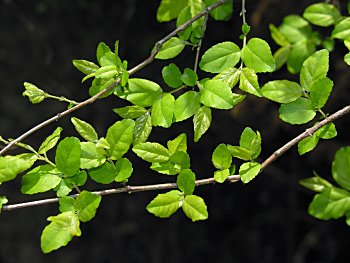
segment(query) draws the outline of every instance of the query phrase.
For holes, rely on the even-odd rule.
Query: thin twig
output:
[[[261,171],[267,167],[273,162],[303,139],[311,135],[321,128],[329,123],[334,121],[340,118],[345,115],[350,113],[350,105],[349,105],[331,115],[312,127],[308,129],[287,143],[277,150],[269,157],[262,163]],[[98,195],[106,195],[124,193],[132,193],[139,192],[160,190],[173,189],[177,188],[177,183],[163,183],[165,184],[160,184],[137,186],[126,186],[122,188],[104,190],[93,192]],[[12,210],[46,204],[55,203],[60,200],[57,198],[50,198],[41,200],[28,202],[9,205],[4,205],[2,209],[7,211]],[[213,184],[217,182],[212,178],[208,178],[206,179],[202,179],[195,182],[197,187],[198,186]],[[226,182],[234,183],[240,181],[240,175],[232,175],[227,178]],[[75,198],[79,195],[77,194],[70,196]]]
[[[205,34],[208,18],[208,14],[204,16],[204,19],[201,30],[201,38],[198,44],[196,52],[194,67],[194,72],[197,72],[199,60],[200,52],[202,45],[203,39]]]
[[[0,151],[0,155],[2,155],[12,147],[32,134],[37,131],[41,129],[51,123],[56,121],[65,116],[77,110],[95,102],[99,98],[110,91],[120,83],[120,79],[118,79],[105,89],[101,91],[92,97],[84,101],[79,103],[73,107],[58,114],[37,125],[26,132],[14,140],[5,147]],[[157,42],[154,50],[148,58],[127,72],[131,75],[137,72],[147,65],[150,64],[158,53],[163,44],[171,38],[175,36],[180,32],[186,29],[190,25],[197,20],[202,17],[209,14],[212,10],[218,7],[223,4],[227,0],[220,0],[212,5],[208,7],[200,13],[180,26],[165,37]]]

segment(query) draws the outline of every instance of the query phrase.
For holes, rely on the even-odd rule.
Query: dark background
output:
[[[96,216],[92,221],[81,225],[82,235],[79,239],[75,237],[69,245],[48,255],[42,254],[40,250],[40,235],[47,222],[46,217],[58,214],[58,206],[54,204],[2,213],[0,217],[0,262],[8,263],[19,262],[155,262],[347,262],[350,255],[350,230],[343,219],[326,222],[316,220],[307,214],[307,207],[314,194],[298,185],[298,180],[311,176],[314,169],[322,176],[330,180],[331,163],[336,149],[349,144],[348,116],[336,122],[338,137],[331,141],[321,141],[316,150],[302,157],[298,155],[295,147],[270,166],[253,182],[247,185],[238,184],[210,185],[196,189],[195,193],[205,198],[209,212],[209,219],[203,222],[193,223],[179,211],[168,220],[160,219],[146,212],[145,207],[156,194],[155,192],[116,195],[104,197]],[[174,29],[174,23],[157,23],[155,17],[159,0],[121,0],[117,1],[79,0],[44,0],[38,1],[0,0],[0,134],[5,138],[15,138],[33,126],[63,110],[67,104],[47,100],[35,106],[21,96],[24,81],[32,82],[51,94],[60,95],[80,101],[87,98],[88,83],[80,84],[82,76],[71,64],[71,59],[82,58],[95,61],[95,50],[99,42],[104,41],[112,47],[116,39],[120,39],[120,56],[128,61],[131,68],[147,57],[155,42]],[[261,132],[263,140],[263,150],[260,161],[309,126],[292,127],[278,119],[278,105],[263,99],[248,96],[245,102],[230,111],[214,111],[212,127],[199,143],[193,144],[192,120],[174,124],[170,130],[154,128],[150,140],[163,142],[187,131],[192,167],[198,178],[211,177],[214,170],[210,160],[213,149],[220,143],[237,144],[242,130],[248,126]],[[272,43],[268,29],[268,23],[280,24],[284,15],[294,13],[301,14],[306,6],[317,1],[271,0],[254,1],[247,0],[247,17],[252,29],[250,35],[265,38],[275,51],[277,47]],[[349,103],[349,70],[342,61],[345,50],[340,43],[331,56],[330,77],[335,81],[335,88],[325,108],[326,112],[333,112]],[[87,120],[95,126],[100,136],[104,136],[107,128],[119,118],[110,110],[126,104],[113,97],[99,101],[75,113],[79,118]],[[234,17],[228,22],[209,21],[203,51],[218,42],[229,40],[240,44],[240,1],[234,0]],[[174,181],[173,177],[162,176],[150,171],[146,163],[128,154],[134,161],[134,175],[130,180],[131,185]],[[67,116],[24,140],[36,146],[59,125],[64,127],[64,136],[77,136]],[[10,203],[39,199],[49,195],[27,196],[19,195],[20,183],[19,179],[1,186],[0,194],[8,196]],[[160,69],[169,62],[156,61],[135,75],[150,79],[163,85]],[[260,84],[269,80],[285,78],[298,81],[298,76],[292,76],[284,68],[277,74],[259,74]],[[194,53],[188,50],[181,57],[174,60],[183,67],[193,67]],[[101,189],[101,185],[89,183],[86,187],[90,190]]]

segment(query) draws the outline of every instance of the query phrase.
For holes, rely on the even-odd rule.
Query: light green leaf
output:
[[[101,201],[101,196],[95,194],[84,190],[78,196],[75,201],[74,205],[77,211],[77,214],[81,222],[86,222],[91,220],[91,219],[95,217],[96,211]]]
[[[81,186],[85,184],[87,179],[87,175],[86,171],[81,171],[79,172],[75,175],[72,177],[70,177],[66,179],[63,179],[66,181],[77,186]]]
[[[291,46],[284,46],[280,48],[274,53],[274,57],[276,65],[276,70],[280,69],[288,60],[289,56],[291,52]],[[292,71],[292,73],[296,73],[294,72]]]
[[[344,56],[344,62],[348,65],[350,65],[350,52],[348,53]]]
[[[197,73],[193,70],[189,68],[185,68],[184,72],[181,76],[181,80],[185,85],[190,86],[194,86],[196,83],[198,79]]]
[[[92,84],[89,90],[89,95],[92,96],[93,96],[105,89],[111,86],[111,85],[115,85],[115,81],[114,78],[110,78],[106,79],[102,78],[95,78],[92,82]],[[114,91],[112,88],[110,91],[99,97],[100,99],[105,98],[111,95]]]
[[[166,22],[171,20],[177,17],[182,9],[186,6],[187,2],[187,0],[179,0],[175,1],[171,0],[162,0],[158,8],[157,13],[157,18],[158,22]]]
[[[123,119],[125,120],[119,121],[117,122],[110,127],[107,132],[106,139],[110,146],[111,147],[106,150],[108,155],[112,160],[116,160],[120,158],[128,151],[131,144],[133,140],[133,136],[135,123],[133,120],[127,119]]]
[[[234,106],[233,99],[233,95],[230,88],[226,83],[219,80],[209,80],[204,83],[203,88],[200,92],[201,96],[200,97],[200,101],[203,105],[219,109],[230,109]]]
[[[261,165],[259,163],[255,162],[246,162],[248,163],[244,163],[240,166],[239,173],[240,177],[241,175],[241,181],[246,184],[247,183],[254,179],[259,173],[261,169]]]
[[[75,117],[74,117],[70,119],[72,120],[71,121],[75,127],[75,128],[80,135],[85,139],[88,141],[92,142],[96,142],[98,140],[98,136],[95,130],[90,124]]]
[[[326,189],[333,186],[333,185],[326,180],[318,176],[314,176],[314,177],[307,178],[300,180],[299,179],[299,184],[303,185],[302,186],[315,192],[322,192]]]
[[[292,81],[286,80],[278,80],[274,81],[271,81],[267,83],[262,87],[261,92],[263,96],[269,99],[279,103],[288,103],[296,100],[302,96],[302,90],[301,86],[297,83]]]
[[[5,156],[2,158],[0,158],[0,183],[2,183],[14,179],[19,173],[23,172],[31,167],[31,163],[17,156]]]
[[[151,167],[149,167],[153,170],[157,171],[158,173],[170,175],[174,175],[178,174],[181,170],[188,169],[190,168],[190,158],[188,154],[184,152],[180,151],[176,152],[170,156],[170,160],[168,162],[158,163],[152,163]]]
[[[186,7],[182,9],[177,18],[176,25],[178,27],[185,23],[186,22],[192,18],[190,8],[191,7],[187,6]],[[192,25],[190,25],[184,30],[179,32],[178,35],[182,40],[188,40],[192,32]]]
[[[117,175],[117,171],[115,166],[114,165],[114,164],[107,162],[104,163],[104,164],[96,168],[89,169],[88,172],[89,176],[96,182],[104,184],[108,184],[112,183],[115,179]]]
[[[208,218],[208,214],[207,207],[204,201],[201,197],[194,195],[186,195],[183,201],[182,208],[187,217],[191,219],[193,222],[201,220],[204,220]]]
[[[139,157],[148,162],[166,162],[169,160],[170,154],[169,150],[160,144],[158,143],[150,142],[146,142],[144,143],[140,143],[134,146],[132,150],[136,153]]]
[[[285,17],[284,18],[282,23],[279,27],[279,31],[287,38],[288,42],[292,43],[296,43],[300,41],[305,41],[309,38],[311,33],[312,33],[312,30],[308,22],[300,16],[296,15],[289,15]]]
[[[60,138],[60,135],[63,129],[61,127],[57,127],[53,133],[45,139],[45,140],[41,145],[39,148],[38,152],[39,154],[43,154],[45,153],[54,147],[56,147],[55,146]]]
[[[170,154],[174,154],[176,152],[187,152],[187,138],[186,133],[183,133],[179,135],[179,136],[172,140],[170,140],[167,142],[167,146],[169,150]]]
[[[300,81],[301,85],[304,90],[309,91],[309,89],[313,81],[326,77],[329,67],[329,51],[325,49],[323,49],[316,52],[311,56],[305,60],[301,69],[300,74]]]
[[[250,158],[255,159],[258,157],[261,151],[261,136],[259,132],[257,130],[256,134],[251,128],[247,127],[243,130],[243,131],[240,137],[240,146],[245,149],[249,150],[249,151],[251,154]]]
[[[223,42],[215,45],[208,49],[203,55],[199,64],[200,68],[204,71],[214,73],[219,73],[226,69],[234,67],[238,63],[240,59],[241,54],[240,49],[235,43],[226,41],[228,42]]]
[[[310,90],[310,99],[311,103],[314,108],[320,109],[325,105],[332,90],[333,86],[333,81],[326,77],[324,78],[315,80],[315,81],[311,83]]]
[[[165,128],[169,128],[171,125],[173,120],[174,108],[175,99],[173,95],[169,93],[163,93],[161,97],[156,100],[153,105],[151,114],[152,118],[152,122],[153,126],[160,126]]]
[[[204,10],[205,6],[203,2],[203,0],[188,0],[187,5],[188,6],[190,7],[191,16],[193,17],[197,15]],[[199,28],[200,28],[203,22],[203,18],[201,18],[193,23],[192,26],[194,28],[198,27]]]
[[[315,117],[316,113],[312,106],[310,101],[306,98],[299,98],[299,99],[290,103],[284,104],[282,104],[279,110],[279,115],[282,120],[291,124],[302,124],[306,123],[310,121]]]
[[[202,106],[194,116],[193,120],[194,134],[194,141],[197,142],[198,142],[201,137],[209,128],[211,124],[212,119],[211,110],[210,108],[206,106]]]
[[[185,41],[181,39],[176,37],[173,37],[168,40],[168,41],[164,43],[155,57],[155,58],[164,60],[173,58],[180,54],[184,48],[186,44],[186,42]]]
[[[152,119],[150,114],[147,110],[144,114],[135,120],[135,124],[133,138],[133,145],[136,145],[140,143],[146,142],[152,130]]]
[[[233,7],[233,1],[231,0],[229,0],[217,8],[210,12],[210,15],[216,20],[222,21],[226,21],[230,19],[232,15]],[[218,1],[216,0],[204,0],[204,1],[207,7],[208,6],[213,4]]]
[[[223,170],[218,170],[214,172],[214,178],[216,182],[221,183],[225,182],[225,181],[230,175],[230,171],[229,169],[225,169]]]
[[[74,137],[68,137],[64,139],[63,139],[58,145],[56,150],[55,161],[57,169],[62,172],[65,176],[69,177],[74,175],[79,171],[80,167],[80,158],[81,152],[80,143],[79,139],[78,139]]]
[[[319,140],[319,136],[318,138],[314,133],[313,135],[305,138],[298,143],[298,149],[299,155],[302,155],[313,150],[317,145]]]
[[[347,190],[350,190],[350,172],[349,174],[350,168],[350,147],[343,147],[338,150],[335,155],[332,165],[332,175],[335,181],[342,187]]]
[[[316,46],[305,39],[304,41],[300,41],[293,45],[289,54],[287,61],[287,67],[288,71],[294,74],[298,73],[301,69],[304,61],[311,55],[316,51]]]
[[[242,53],[241,57],[246,67],[252,69],[256,72],[274,72],[276,65],[269,46],[267,42],[261,39],[257,38],[253,38],[248,41],[246,46],[242,49]]]
[[[230,152],[232,156],[246,161],[250,160],[252,155],[251,151],[242,147],[238,146],[227,145],[227,147]]]
[[[232,157],[230,152],[225,144],[219,144],[215,149],[212,155],[212,162],[214,166],[218,169],[222,170],[227,169],[231,166],[232,161]]]
[[[341,15],[339,11],[334,5],[323,3],[317,3],[312,5],[311,5],[306,8],[303,14],[303,16],[313,24],[320,26],[327,27],[332,25],[336,23],[341,17]]]
[[[335,25],[334,29],[332,32],[332,37],[337,39],[341,39],[344,40],[349,39],[350,35],[350,17],[347,17]]]
[[[22,177],[22,183],[21,192],[25,194],[34,194],[48,191],[54,188],[61,182],[62,178],[61,179],[62,173],[52,166],[50,164],[38,166],[33,169],[27,173]]]
[[[233,67],[225,70],[221,72],[216,76],[213,78],[222,81],[228,84],[231,89],[237,84],[240,78],[241,70]]]
[[[189,118],[198,112],[198,111],[201,106],[199,93],[195,91],[187,91],[176,99],[175,101],[174,108],[174,117],[176,122],[179,122]]]
[[[284,34],[282,34],[276,26],[272,24],[270,24],[269,27],[272,39],[276,42],[279,46],[284,47],[290,44],[288,40],[287,39]]]
[[[59,248],[68,244],[74,236],[81,236],[80,223],[78,217],[73,211],[69,211],[60,214],[56,216],[50,216],[47,220],[52,222],[47,226],[45,228],[42,233],[41,238],[41,248],[44,253],[48,253]]]
[[[112,110],[119,115],[121,117],[125,119],[135,119],[140,117],[148,111],[143,107],[135,105],[131,106],[127,106],[120,108],[116,108]]]
[[[8,203],[8,199],[4,196],[0,196],[0,212],[1,214],[1,210],[4,204]]]
[[[29,99],[31,103],[36,104],[42,102],[47,96],[47,95],[44,91],[40,89],[36,86],[30,83],[26,82],[24,84],[25,90],[22,94],[22,96],[27,96]]]
[[[89,142],[82,142],[80,143],[81,149],[80,164],[80,168],[83,169],[88,169],[97,167],[102,165],[106,160],[105,154],[105,150],[102,148],[97,147],[95,143]]]
[[[65,179],[63,179],[54,189],[56,192],[57,197],[63,197],[68,195],[72,190],[74,186]]]
[[[193,192],[195,188],[195,182],[196,178],[195,173],[194,173],[189,169],[185,169],[181,171],[177,177],[177,184],[179,189],[186,195],[191,195]]]
[[[96,72],[97,69],[99,69],[99,66],[92,62],[85,60],[74,60],[72,61],[74,66],[75,67],[80,71],[86,75],[88,75]]]
[[[331,139],[337,136],[337,131],[335,126],[332,122],[327,124],[315,132],[315,135],[320,138],[325,139]]]
[[[123,182],[127,180],[132,174],[133,170],[132,163],[126,158],[122,158],[118,160],[116,164],[116,169],[117,175],[115,179],[116,182]]]
[[[243,68],[240,75],[240,82],[239,87],[241,90],[259,97],[262,97],[261,92],[259,87],[258,78],[254,70],[247,68]]]
[[[176,190],[172,190],[164,194],[158,194],[146,207],[147,211],[153,214],[158,217],[162,218],[166,218],[171,216],[172,214],[176,212],[181,205],[181,201],[183,197],[180,191]]]
[[[117,67],[114,65],[107,65],[109,66],[104,66],[98,69],[95,73],[95,78],[99,78],[108,79],[112,78],[118,74]]]
[[[73,197],[65,196],[60,198],[59,199],[59,210],[61,213],[71,211],[76,211],[75,204],[75,199]]]
[[[164,81],[169,87],[176,88],[180,87],[182,85],[181,76],[181,72],[179,68],[173,63],[172,63],[167,66],[163,67],[162,72],[162,76]]]
[[[96,50],[96,57],[99,64],[101,65],[101,61],[102,57],[107,56],[105,55],[110,54],[114,55],[111,51],[109,47],[103,42],[100,42]]]

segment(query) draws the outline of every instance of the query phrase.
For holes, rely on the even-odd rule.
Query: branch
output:
[[[321,128],[329,123],[334,121],[350,113],[350,105],[347,106],[331,115],[320,122],[299,135],[274,152],[271,156],[266,159],[262,164],[261,171],[267,167],[273,162],[303,139],[311,135]],[[94,194],[101,195],[105,195],[125,193],[130,193],[161,190],[173,189],[177,188],[177,183],[163,183],[165,184],[160,184],[137,186],[127,186],[120,188],[97,191],[93,192]],[[46,199],[35,201],[21,203],[10,205],[4,205],[1,210],[7,210],[7,211],[46,204],[55,203],[60,200],[57,198],[49,198],[51,199]],[[208,178],[206,179],[196,180],[195,185],[199,186],[217,183],[213,178]],[[240,175],[232,175],[227,178],[225,182],[234,183],[240,181]],[[78,194],[70,196],[74,198],[78,196]]]
[[[56,115],[37,125],[9,143],[9,144],[0,151],[1,156],[13,146],[20,142],[35,132],[41,129],[51,123],[56,121],[65,116],[77,110],[95,102],[99,98],[110,91],[120,83],[120,78],[113,83],[105,89],[98,93],[92,97],[80,103],[69,109],[57,114]],[[204,16],[209,14],[213,10],[223,4],[227,0],[219,0],[219,1],[208,7],[200,13],[189,20],[180,26],[155,44],[155,49],[148,58],[133,68],[128,71],[129,75],[132,75],[140,70],[152,62],[164,43],[188,27],[194,22]]]

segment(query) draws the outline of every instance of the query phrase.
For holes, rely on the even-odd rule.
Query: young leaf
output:
[[[43,154],[45,153],[54,147],[56,147],[55,146],[60,138],[60,135],[63,129],[61,127],[57,127],[53,133],[45,139],[45,140],[41,145],[39,148],[38,152],[39,154]]]
[[[344,40],[349,39],[350,35],[350,29],[349,31],[350,23],[350,17],[347,17],[335,25],[334,29],[332,32],[332,37],[337,39],[341,39]]]
[[[225,181],[228,177],[229,175],[230,177],[230,171],[229,169],[225,169],[223,170],[218,170],[214,172],[214,178],[216,182],[221,183],[225,182]]]
[[[25,174],[22,178],[22,183],[21,192],[25,194],[34,194],[44,192],[54,188],[61,182],[62,178],[61,179],[62,174],[54,167],[48,164],[47,165],[43,165],[35,167],[34,169]]]
[[[305,138],[298,143],[298,149],[299,155],[302,155],[313,150],[316,147],[319,140],[319,137],[318,137],[314,134],[310,136]]]
[[[222,81],[228,84],[228,86],[232,89],[238,82],[240,78],[241,70],[233,67],[225,70],[221,72],[216,76],[213,78]]]
[[[123,182],[127,180],[132,174],[133,170],[132,163],[126,158],[122,158],[118,160],[116,164],[116,169],[117,175],[115,179],[116,182]]]
[[[189,68],[185,68],[184,72],[181,76],[181,80],[185,85],[190,86],[194,86],[196,83],[198,79],[198,78],[197,74],[193,70]]]
[[[175,101],[174,108],[174,117],[176,122],[179,122],[189,118],[198,112],[198,111],[201,106],[199,93],[195,91],[187,91],[176,99]]]
[[[231,166],[232,161],[232,157],[230,152],[225,144],[219,144],[215,149],[212,155],[212,162],[214,166],[218,169],[222,170],[227,169]]]
[[[47,96],[45,92],[34,85],[30,83],[25,82],[24,84],[25,90],[22,94],[22,96],[27,96],[32,103],[35,104],[39,103],[44,100]]]
[[[102,165],[106,160],[105,154],[105,150],[96,146],[96,144],[91,142],[82,142],[80,143],[81,149],[80,164],[80,168],[83,169],[88,169],[97,167]]]
[[[177,18],[176,25],[177,28],[186,22],[191,19],[191,13],[190,8],[191,7],[187,6],[186,7],[182,9]],[[182,40],[188,40],[192,32],[192,25],[191,25],[184,30],[179,32],[178,35]]]
[[[54,189],[56,192],[57,197],[61,198],[62,197],[67,196],[72,190],[74,186],[70,183],[66,180],[68,179],[63,179]]]
[[[330,187],[333,187],[331,183],[330,183],[326,180],[318,176],[313,176],[315,177],[306,178],[299,181],[299,185],[300,183],[302,186],[315,192],[322,192],[326,189]]]
[[[69,212],[64,212],[56,216],[50,216],[47,220],[52,222],[47,226],[45,228],[42,233],[41,238],[41,248],[44,253],[48,253],[52,251],[68,244],[74,236],[81,236],[80,224],[78,216],[76,215],[74,211],[67,211]]]
[[[284,46],[280,48],[274,53],[274,57],[276,64],[276,70],[280,69],[284,64],[288,61],[290,53],[291,53],[291,46]],[[296,72],[298,72],[297,70]]]
[[[7,203],[8,203],[8,199],[4,196],[0,196],[0,214],[1,212],[2,206]]]
[[[259,97],[262,97],[261,92],[260,90],[257,76],[254,70],[247,68],[243,68],[240,75],[240,82],[239,87],[241,90]]]
[[[290,44],[284,34],[282,34],[276,26],[272,24],[270,24],[269,27],[272,39],[277,43],[275,44],[277,44],[282,47],[288,46]]]
[[[161,97],[155,101],[152,107],[152,111],[151,113],[153,126],[160,126],[165,128],[169,128],[171,125],[173,120],[174,108],[175,99],[173,95],[169,93],[163,93]]]
[[[193,17],[197,15],[204,10],[205,6],[203,2],[203,0],[188,0],[187,5],[188,6],[190,7],[191,16]],[[194,28],[201,28],[203,22],[203,18],[201,18],[193,23],[192,26]]]
[[[275,81],[271,81],[267,83],[262,87],[261,92],[263,96],[269,99],[279,103],[288,103],[296,100],[302,96],[302,90],[301,86],[297,83],[292,81],[284,80],[277,80]]]
[[[181,76],[181,72],[179,68],[173,63],[172,63],[167,66],[165,66],[162,70],[162,76],[164,81],[169,87],[173,88],[177,88],[181,86],[182,85]]]
[[[181,171],[185,169],[189,169],[190,167],[190,158],[188,154],[184,152],[180,151],[178,151],[171,155],[170,160],[167,162],[159,163],[157,162],[152,164],[150,168],[153,170],[157,171],[158,173],[170,175],[175,175],[179,173]]]
[[[62,179],[65,181],[69,183],[69,184],[73,184],[77,186],[81,186],[85,184],[87,179],[87,175],[86,171],[81,171],[77,173],[77,174],[72,177],[66,178],[68,179]]]
[[[117,171],[115,165],[108,162],[105,162],[104,164],[96,168],[89,169],[89,171],[88,172],[90,177],[96,182],[104,184],[109,184],[114,181],[117,175]]]
[[[299,98],[299,99],[290,103],[284,104],[282,104],[279,110],[279,115],[282,120],[288,123],[293,124],[302,124],[306,123],[310,121],[315,117],[316,113],[312,106],[310,101],[306,98]]]
[[[189,169],[185,169],[181,171],[177,177],[177,184],[179,189],[186,195],[191,195],[193,192],[195,188],[195,181],[196,177],[194,173]]]
[[[219,73],[222,71],[235,66],[239,62],[241,54],[240,49],[235,43],[231,42],[223,42],[213,46],[206,51],[202,57],[199,65],[202,70],[207,72],[214,73]]]
[[[240,159],[246,161],[250,160],[252,155],[251,151],[242,147],[238,146],[227,145],[227,147],[230,152],[232,156]]]
[[[173,37],[168,40],[168,41],[164,43],[155,57],[155,58],[164,60],[168,59],[173,58],[180,54],[184,48],[186,44],[186,42],[181,39],[176,37]]]
[[[0,158],[0,183],[2,183],[14,179],[19,173],[23,172],[31,167],[32,164],[23,159],[18,156],[6,156],[2,158]]]
[[[162,0],[158,8],[157,13],[157,18],[158,22],[167,22],[177,17],[182,9],[186,6],[187,2],[187,0],[180,0],[176,1],[168,0]]]
[[[240,166],[239,173],[241,177],[241,181],[246,184],[256,177],[259,173],[261,169],[261,165],[259,163],[255,162],[246,162],[248,163],[244,163]]]
[[[107,154],[109,155],[112,160],[116,160],[120,158],[128,151],[131,144],[133,140],[133,136],[135,123],[133,120],[127,119],[123,119],[125,120],[119,121],[117,122],[110,127],[107,132],[106,139],[110,146],[111,147],[107,149]]]
[[[266,41],[258,38],[253,38],[248,41],[246,46],[242,50],[242,60],[246,67],[252,69],[256,72],[271,72],[275,70],[276,65],[269,46]]]
[[[101,201],[101,196],[95,194],[84,190],[78,196],[75,201],[74,205],[77,211],[77,214],[81,222],[86,222],[91,220],[91,219],[95,217],[96,211]]]
[[[320,138],[325,139],[331,139],[337,136],[337,131],[335,125],[331,122],[321,128],[315,132],[315,135]]]
[[[111,51],[109,47],[103,42],[100,42],[97,48],[96,53],[96,57],[98,62],[102,67],[101,59],[108,54],[110,54],[114,55]]]
[[[209,128],[211,124],[212,119],[211,110],[210,108],[206,106],[202,106],[194,116],[193,120],[194,134],[194,141],[197,142],[198,142],[201,137]]]
[[[185,133],[183,133],[179,135],[179,136],[172,140],[170,140],[167,142],[167,146],[169,150],[170,154],[174,154],[176,152],[187,152],[187,137]]]
[[[227,0],[229,1],[225,1],[225,3],[217,8],[210,12],[210,14],[215,20],[222,21],[226,21],[230,19],[232,15],[233,7],[233,5],[232,0]],[[218,1],[214,0],[204,0],[204,1],[207,7],[208,6],[213,4]]]
[[[86,75],[87,75],[97,72],[95,71],[99,69],[99,66],[92,62],[85,60],[74,60],[72,61],[74,66],[75,67],[80,71]]]
[[[341,15],[339,11],[334,5],[323,3],[317,3],[307,7],[304,12],[303,16],[313,24],[316,25],[326,27],[330,26],[336,23],[341,17]]]
[[[336,152],[332,165],[332,175],[335,181],[342,187],[347,190],[350,190],[350,178],[349,174],[350,168],[350,147],[343,147]]]
[[[66,196],[59,198],[59,210],[61,213],[71,211],[76,211],[75,204],[75,199],[71,197],[67,196]]]
[[[144,142],[146,143],[140,143],[134,146],[132,150],[136,153],[139,157],[148,162],[166,162],[169,160],[170,154],[169,150],[160,144],[158,143],[148,142]]]
[[[200,101],[203,105],[219,109],[230,109],[234,106],[233,99],[233,95],[230,88],[226,83],[219,80],[209,80],[204,83],[203,88],[200,92],[201,96],[200,97]]]
[[[148,111],[143,107],[135,105],[131,106],[127,106],[120,108],[116,108],[112,110],[119,115],[121,117],[125,119],[135,119],[140,117]]]
[[[287,38],[288,42],[295,44],[295,43],[308,40],[309,37],[312,32],[312,30],[308,22],[300,16],[296,15],[289,15],[285,17],[284,18],[282,23],[279,27],[279,31]]]
[[[93,96],[105,89],[111,86],[111,85],[115,85],[115,81],[114,78],[95,78],[93,81],[91,86],[89,90],[89,95],[92,96]],[[111,95],[114,91],[113,89],[98,98],[101,98],[99,99],[105,98]]]
[[[150,114],[147,110],[144,114],[135,120],[135,124],[133,138],[133,145],[136,145],[140,143],[146,142],[152,130],[152,119]]]
[[[68,137],[64,139],[58,144],[56,151],[55,160],[55,161],[57,169],[65,175],[65,176],[70,177],[74,175],[79,171],[80,167],[80,160],[81,150],[80,143],[79,139],[78,139],[74,137]]]
[[[251,128],[247,127],[243,130],[243,131],[240,138],[240,146],[245,149],[249,150],[249,151],[251,154],[250,158],[255,159],[258,157],[261,151],[261,136],[259,132],[257,130],[256,134]]]
[[[289,53],[289,55],[287,61],[287,67],[288,71],[294,74],[298,73],[300,71],[305,60],[310,56],[316,51],[316,46],[308,41],[306,40],[302,40],[304,41],[300,41],[293,45]],[[302,86],[304,89],[303,85]]]
[[[333,81],[326,77],[325,78],[319,79],[311,83],[310,90],[310,99],[311,103],[314,108],[320,109],[325,105],[332,90],[333,86]]]
[[[181,201],[183,197],[180,191],[176,190],[172,190],[164,194],[158,194],[146,207],[147,211],[153,214],[158,217],[163,218],[167,218],[171,216],[172,214],[176,212],[181,205]]]
[[[182,208],[187,217],[191,219],[193,222],[201,220],[204,220],[208,218],[208,214],[207,207],[204,201],[201,197],[194,195],[186,195],[183,201]]]
[[[80,135],[85,139],[88,141],[92,142],[96,142],[98,140],[98,136],[95,130],[90,124],[75,117],[74,117],[70,119],[72,120],[71,121],[75,127],[75,128]]]

